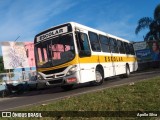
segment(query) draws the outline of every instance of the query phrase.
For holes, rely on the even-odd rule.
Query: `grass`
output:
[[[22,109],[18,109],[18,111],[138,111],[142,112],[149,111],[160,111],[160,77],[156,77],[156,78],[151,79],[122,86],[118,87],[111,88],[91,93],[89,93],[64,99],[47,104],[36,106],[27,107]],[[133,118],[115,118],[117,117],[107,118],[101,117],[99,118],[95,117],[91,118],[96,120],[99,119],[109,119],[113,120],[120,119],[135,119]],[[142,118],[135,118],[138,119],[160,119],[160,118],[141,117]],[[60,117],[60,119],[73,119],[73,120],[76,118],[66,117],[66,118]],[[76,119],[86,119],[88,118],[77,117]],[[52,118],[41,118],[42,120],[49,119],[54,119]],[[56,119],[58,119],[57,116]]]

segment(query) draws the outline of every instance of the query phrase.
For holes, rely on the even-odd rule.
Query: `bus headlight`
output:
[[[38,80],[43,80],[43,79],[42,75],[38,74],[37,77]]]
[[[75,73],[77,69],[77,66],[75,64],[74,66],[70,68],[66,75],[71,75]]]

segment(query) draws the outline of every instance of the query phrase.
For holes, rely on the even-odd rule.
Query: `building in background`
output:
[[[160,42],[156,41],[151,41],[147,42],[143,41],[144,42],[137,42],[133,44],[134,48],[138,61],[139,62],[147,62],[151,61],[149,62],[154,61],[152,62],[156,61],[160,61]]]
[[[32,42],[24,42],[25,49],[26,51],[26,55],[28,59],[28,63],[30,68],[33,67],[35,67],[35,63],[34,50],[34,43]]]
[[[141,70],[152,67],[152,68],[156,68],[160,67],[160,41],[144,41],[140,42],[137,42],[133,44],[134,48],[137,58],[139,69],[140,70],[141,68]]]
[[[2,51],[4,66],[5,69],[13,69],[20,68],[35,67],[34,49],[34,47],[33,42],[1,42]]]
[[[160,63],[160,41],[150,41],[149,40],[148,45],[151,51],[152,61],[159,61]]]
[[[137,61],[140,63],[141,62],[145,62],[152,61],[152,57],[150,48],[149,47],[147,42],[143,41],[144,42],[137,42],[133,44],[134,49],[137,57]]]

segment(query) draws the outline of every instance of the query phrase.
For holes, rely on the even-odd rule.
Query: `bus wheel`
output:
[[[128,65],[126,65],[126,73],[124,75],[125,78],[128,78],[130,75],[130,69]]]
[[[74,85],[72,84],[68,85],[61,86],[62,89],[66,91],[67,91],[72,89]]]
[[[101,69],[97,68],[95,73],[96,77],[96,80],[91,82],[93,85],[97,86],[102,84],[104,80],[104,78],[103,73]]]

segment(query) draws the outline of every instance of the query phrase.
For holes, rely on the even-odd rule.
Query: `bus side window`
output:
[[[129,45],[127,42],[124,42],[124,46],[125,48],[126,54],[130,54],[130,50]]]
[[[101,51],[100,44],[98,37],[99,36],[95,33],[91,32],[89,32],[89,36],[92,50],[98,52],[100,52]]]
[[[124,42],[121,41],[123,52],[125,54],[126,54]]]
[[[133,44],[129,43],[130,53],[131,55],[135,55],[134,48],[133,49]]]
[[[125,54],[125,51],[124,46],[122,41],[118,40],[117,39],[117,44],[119,48],[119,51],[121,54]]]
[[[79,51],[90,51],[89,42],[88,43],[88,38],[87,34],[79,32],[78,33],[77,31],[78,34],[77,38],[78,36],[77,40],[77,44]]]
[[[119,53],[119,50],[117,44],[117,40],[113,38],[110,38],[110,46],[112,53]]]
[[[115,49],[116,53],[119,53],[119,48],[117,44],[117,40],[115,39],[114,38]]]
[[[100,42],[101,46],[103,52],[107,52],[110,53],[110,49],[109,42],[110,44],[109,39],[109,38],[105,36],[101,35],[99,35]]]

